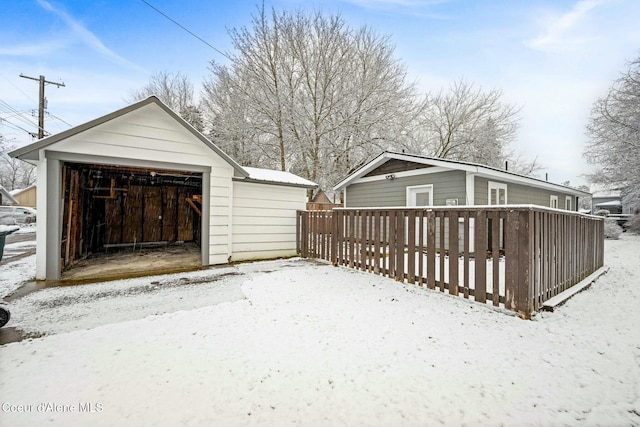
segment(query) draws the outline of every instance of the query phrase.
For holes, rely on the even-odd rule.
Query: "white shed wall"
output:
[[[296,210],[305,210],[307,197],[305,188],[266,184],[235,181],[233,191],[233,209],[232,260],[236,261],[263,258],[272,258],[284,256],[292,256],[296,254]]]

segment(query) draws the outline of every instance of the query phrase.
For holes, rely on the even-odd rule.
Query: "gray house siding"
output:
[[[404,177],[397,177],[392,180],[385,179],[377,181],[351,184],[345,189],[346,199],[345,207],[399,207],[407,205],[406,190],[407,186],[428,185],[433,185],[433,200],[434,206],[441,206],[446,205],[446,199],[458,199],[458,204],[465,204],[466,193],[465,186],[466,175],[464,171],[449,171]]]
[[[479,177],[475,177],[475,205],[488,205],[488,181],[503,183],[507,185],[507,204],[533,204],[546,207],[550,207],[550,198],[553,194],[558,197],[558,208],[564,209],[566,196],[571,197],[571,210],[577,211],[577,197],[567,193],[556,192],[539,188],[536,188],[523,185],[505,182],[498,180]]]

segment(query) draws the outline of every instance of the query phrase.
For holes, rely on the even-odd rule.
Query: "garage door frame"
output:
[[[50,280],[59,280],[61,276],[60,249],[62,242],[63,200],[62,187],[62,166],[63,162],[74,163],[91,163],[116,166],[165,169],[189,172],[198,172],[202,174],[202,200],[201,241],[201,259],[203,267],[209,265],[209,249],[210,191],[210,185],[211,167],[203,165],[194,165],[155,161],[151,160],[121,158],[45,150],[47,177],[46,175],[47,188],[46,201],[48,209],[46,217],[46,277]]]

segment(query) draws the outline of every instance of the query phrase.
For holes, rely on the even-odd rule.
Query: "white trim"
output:
[[[448,172],[454,171],[454,169],[441,167],[431,167],[427,168],[405,171],[397,172],[385,175],[379,175],[367,177],[363,177],[353,181],[351,184],[371,182],[382,181],[389,179],[387,176],[392,175],[393,179],[431,174],[435,173]]]
[[[568,210],[573,210],[573,197],[571,196],[565,196],[565,209]]]
[[[466,189],[465,191],[466,195],[466,199],[465,204],[469,206],[475,205],[475,174],[466,171],[466,184],[465,182]]]
[[[560,208],[559,207],[558,196],[556,195],[550,195],[550,198],[549,207],[556,209]],[[554,205],[555,203],[555,207]]]
[[[488,181],[488,205],[494,205],[492,206],[501,205],[508,205],[508,185],[505,183],[492,181]],[[493,204],[491,198],[491,192],[494,188],[497,192],[498,199],[498,203]],[[500,190],[504,190],[505,200],[505,204],[500,204],[499,201],[500,198],[499,195]]]
[[[423,185],[407,186],[406,189],[406,206],[411,207],[425,207],[423,206],[417,206],[415,199],[415,194],[419,192],[421,189],[428,190],[429,196],[429,202],[428,206],[433,206],[433,187],[432,183],[427,185]]]
[[[227,259],[229,263],[232,259],[233,253],[233,227],[234,207],[235,209],[234,200],[234,183],[233,178],[229,187],[228,198],[229,202],[228,215],[228,221],[227,244]],[[211,201],[211,195],[210,198]]]

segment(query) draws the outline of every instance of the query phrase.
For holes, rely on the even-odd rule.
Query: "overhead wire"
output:
[[[24,117],[25,112],[22,112],[17,110],[4,101],[0,100],[0,112],[10,114],[12,115],[8,118],[16,118],[26,125],[31,126],[38,127],[38,124],[36,122]]]
[[[185,27],[161,11],[145,0],[140,0],[144,3],[149,7],[182,29],[206,45],[223,56],[230,60],[234,60],[232,58],[203,39]]]

